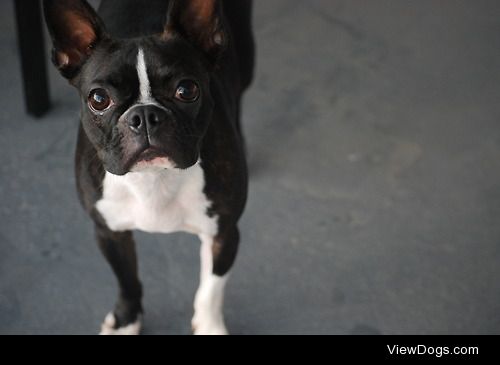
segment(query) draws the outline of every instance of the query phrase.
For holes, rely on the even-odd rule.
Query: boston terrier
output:
[[[117,277],[119,286],[119,296],[113,311],[107,315],[101,329],[101,334],[140,334],[143,310],[141,284],[139,280],[133,230],[158,233],[187,232],[197,235],[201,241],[201,282],[195,298],[192,327],[195,334],[227,335],[222,312],[224,289],[237,252],[239,241],[238,223],[247,200],[247,169],[240,125],[241,97],[252,80],[254,64],[254,44],[251,27],[252,0],[102,0],[97,13],[85,0],[44,0],[44,12],[53,43],[53,62],[63,76],[78,90],[81,102],[81,113],[76,155],[76,176],[78,193],[82,204],[94,222],[98,245]]]

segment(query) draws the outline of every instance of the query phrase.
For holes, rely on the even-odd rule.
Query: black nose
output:
[[[127,117],[127,123],[130,129],[134,132],[139,134],[144,132],[146,129],[150,134],[154,132],[156,128],[168,118],[168,112],[167,110],[154,105],[142,105],[136,107],[132,109]]]

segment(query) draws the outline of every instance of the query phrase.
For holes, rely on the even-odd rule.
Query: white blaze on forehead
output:
[[[147,68],[143,49],[139,48],[138,52],[137,61],[137,67],[136,65],[140,86],[140,92],[139,103],[151,103],[153,99],[149,79],[147,72]]]

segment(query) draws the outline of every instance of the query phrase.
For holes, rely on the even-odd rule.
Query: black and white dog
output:
[[[245,206],[247,194],[247,171],[239,119],[241,95],[251,82],[254,63],[254,51],[251,27],[251,0],[102,0],[98,14],[85,0],[44,0],[44,12],[54,46],[53,61],[64,77],[78,89],[81,99],[81,120],[76,153],[76,172],[78,192],[83,205],[94,221],[98,243],[118,279],[120,293],[115,309],[105,318],[101,334],[138,334],[141,328],[142,306],[142,290],[138,275],[135,247],[131,230],[162,233],[183,231],[198,235],[201,240],[201,283],[196,295],[192,324],[195,334],[227,334],[222,312],[224,288],[238,249],[239,235],[237,224]]]

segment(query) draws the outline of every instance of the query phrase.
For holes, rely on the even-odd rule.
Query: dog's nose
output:
[[[129,128],[134,132],[138,134],[142,133],[146,129],[150,134],[154,132],[156,128],[168,118],[168,111],[155,105],[145,105],[134,108],[128,116],[127,121]]]

